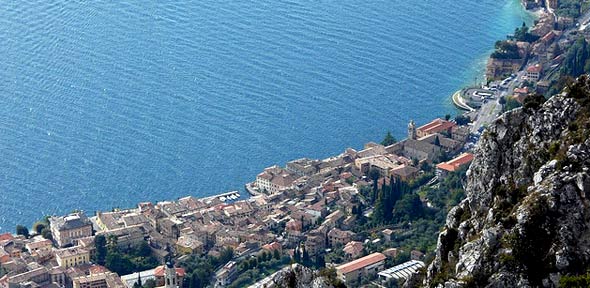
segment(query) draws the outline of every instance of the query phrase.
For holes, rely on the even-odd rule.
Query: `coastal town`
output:
[[[567,55],[572,53],[570,48],[577,46],[584,46],[590,39],[590,29],[587,29],[590,22],[590,13],[587,8],[583,10],[580,5],[589,5],[578,1],[566,1],[548,0],[544,1],[522,0],[522,5],[533,12],[537,17],[532,27],[527,27],[524,22],[522,27],[517,27],[514,34],[508,35],[505,40],[501,40],[496,43],[496,49],[489,59],[486,66],[485,83],[477,83],[471,87],[467,87],[456,92],[453,96],[453,101],[458,108],[468,111],[472,119],[476,119],[472,126],[472,131],[476,131],[486,123],[490,122],[500,113],[523,105],[526,98],[530,95],[539,94],[549,96],[558,93],[564,86],[564,77],[573,73],[561,73],[565,70],[570,70],[572,61]]]
[[[299,264],[323,270],[337,283],[352,287],[363,286],[394,287],[425,267],[432,258],[431,249],[438,231],[435,224],[441,224],[450,204],[460,202],[465,171],[474,157],[473,150],[488,124],[501,112],[523,105],[530,95],[554,93],[569,52],[578,42],[590,40],[589,11],[580,11],[580,15],[559,15],[560,4],[557,0],[523,1],[523,6],[540,11],[534,27],[518,27],[516,33],[496,44],[496,51],[488,61],[486,84],[464,89],[453,95],[453,102],[467,112],[452,119],[451,115],[422,124],[409,120],[404,140],[398,141],[388,133],[381,143],[369,142],[361,149],[348,148],[338,155],[324,159],[299,159],[266,168],[245,185],[245,192],[235,191],[203,198],[188,196],[172,201],[142,202],[131,208],[96,212],[93,216],[78,210],[66,215],[50,215],[30,227],[18,226],[15,233],[0,234],[0,288],[28,287],[84,288],[145,287],[273,287],[272,274]],[[436,230],[427,230],[426,218]],[[429,238],[418,245],[419,237]]]
[[[264,169],[253,182],[245,185],[251,196],[243,200],[236,200],[237,191],[200,199],[190,196],[173,201],[139,203],[136,208],[103,212],[90,216],[81,211],[63,216],[47,217],[51,238],[41,233],[35,236],[6,234],[0,235],[0,261],[4,276],[0,280],[0,287],[100,287],[134,287],[139,278],[144,282],[152,278],[156,286],[176,287],[183,282],[186,271],[171,264],[171,258],[180,261],[190,255],[204,255],[220,257],[226,248],[232,250],[232,258],[215,271],[214,282],[216,287],[225,287],[237,278],[239,268],[237,264],[259,255],[272,255],[278,259],[286,257],[285,266],[298,254],[314,261],[336,249],[343,252],[340,263],[330,263],[336,270],[339,279],[349,285],[372,274],[386,280],[404,278],[408,271],[424,265],[423,258],[426,251],[415,250],[407,251],[414,265],[400,271],[384,266],[387,258],[393,259],[402,251],[388,244],[405,230],[386,225],[368,238],[354,232],[359,220],[359,214],[370,215],[373,209],[363,188],[391,181],[408,182],[418,180],[433,183],[468,164],[474,157],[469,153],[462,153],[469,137],[469,126],[442,119],[435,120],[419,127],[412,121],[408,124],[408,139],[387,145],[370,142],[361,151],[349,148],[339,155],[321,160],[304,158],[288,162],[285,167],[274,166]],[[107,240],[108,244],[123,252],[142,247],[149,247],[147,253],[162,265],[125,275],[118,275],[97,263],[97,236]],[[427,173],[423,168],[436,163],[435,173]],[[385,249],[375,251],[369,247]],[[428,199],[420,199],[427,205]]]

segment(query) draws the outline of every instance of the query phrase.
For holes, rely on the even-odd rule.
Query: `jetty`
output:
[[[210,202],[215,199],[217,199],[223,202],[235,201],[236,200],[240,199],[241,196],[238,191],[231,191],[229,192],[223,193],[207,197],[201,198],[201,199],[204,203]]]

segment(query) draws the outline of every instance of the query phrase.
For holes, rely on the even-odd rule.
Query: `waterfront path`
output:
[[[461,109],[469,111],[475,111],[475,109],[466,104],[464,100],[461,96],[461,94],[463,90],[459,90],[453,94],[452,99],[454,104]]]

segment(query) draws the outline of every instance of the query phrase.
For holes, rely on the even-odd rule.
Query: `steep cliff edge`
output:
[[[541,98],[533,98],[522,108],[505,113],[496,120],[483,135],[476,151],[476,158],[468,171],[467,198],[449,212],[444,229],[439,235],[435,259],[428,268],[424,284],[428,286],[449,287],[557,287],[561,275],[585,273],[590,264],[590,116],[590,82],[585,76],[581,78],[564,93],[553,97],[543,104]]]

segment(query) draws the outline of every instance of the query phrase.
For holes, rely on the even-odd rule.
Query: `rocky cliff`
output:
[[[428,268],[423,285],[438,287],[557,287],[561,276],[585,273],[590,264],[590,144],[590,82],[583,76],[577,82],[560,95],[556,95],[544,103],[542,98],[532,97],[523,107],[506,113],[499,117],[482,136],[476,151],[476,158],[468,171],[467,198],[449,212],[444,229],[439,235],[435,259]]]
[[[340,281],[336,280],[335,270],[315,271],[310,268],[297,264],[293,264],[288,269],[284,269],[273,275],[271,280],[264,284],[266,288],[281,288],[285,287],[292,288],[333,288],[346,287]]]

